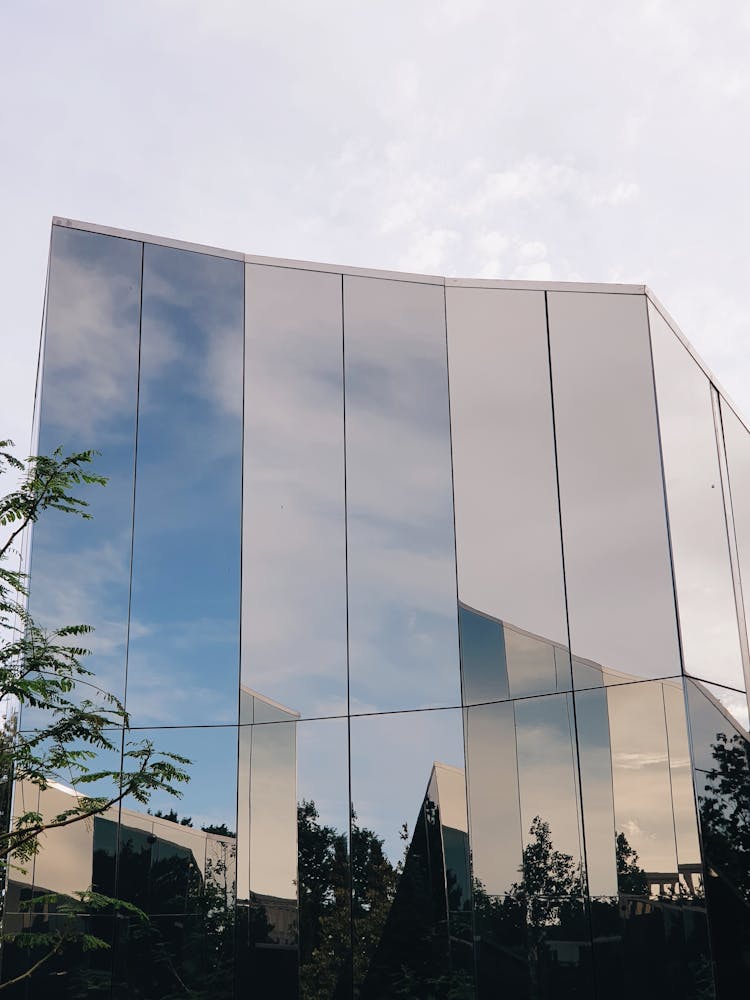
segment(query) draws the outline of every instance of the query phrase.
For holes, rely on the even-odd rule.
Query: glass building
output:
[[[149,918],[81,914],[81,924],[112,944],[107,951],[61,953],[9,997],[266,998],[273,1000],[735,998],[750,990],[750,778],[747,685],[750,661],[742,587],[750,593],[750,432],[656,299],[645,286],[457,280],[261,258],[55,219],[53,226],[37,409],[38,450],[97,448],[109,485],[95,496],[92,523],[51,516],[34,529],[30,610],[43,623],[90,622],[96,683],[123,698],[138,736],[191,759],[183,800],[154,798],[150,813],[128,801],[93,822],[50,833],[29,872],[11,872],[5,903],[6,930],[54,928],[55,906],[29,914],[19,904],[35,893],[93,888],[139,905]],[[44,792],[18,786],[15,801],[52,813],[76,791],[57,783]],[[1,975],[13,979],[25,961],[22,948],[6,946]]]

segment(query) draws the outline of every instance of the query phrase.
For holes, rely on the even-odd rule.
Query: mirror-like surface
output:
[[[697,795],[706,875],[705,890],[719,998],[741,996],[746,989],[750,955],[750,852],[747,833],[750,828],[750,746],[745,733],[734,726],[698,683],[688,682],[690,730],[693,751],[695,791]]]
[[[611,748],[606,690],[599,689],[578,692],[575,696],[576,718],[578,741],[587,877],[589,894],[594,897],[614,897],[617,893],[617,875],[615,855],[615,824],[613,794]]]
[[[348,547],[350,702],[352,711],[386,710],[460,704],[455,564],[446,348],[443,289],[438,285],[344,276],[346,460]]]
[[[649,311],[659,412],[659,418],[685,672],[704,679],[736,688],[745,687],[720,472],[710,384],[706,376],[655,308],[649,303]]]
[[[748,701],[746,692],[703,682],[702,687],[711,693],[715,699],[719,702],[738,724],[746,730],[750,729],[750,720],[748,710]]]
[[[542,291],[526,291],[446,287],[446,299],[450,376],[459,596],[462,602],[554,642],[567,643],[544,295]]]
[[[460,709],[351,718],[352,859],[354,967],[355,996],[363,999],[404,995],[419,996],[442,995],[473,996],[473,959],[466,800],[461,715]]]
[[[680,671],[666,521],[645,306],[641,296],[548,292],[550,344],[571,647],[573,655],[635,677],[676,676]]]
[[[462,693],[463,705],[505,700],[509,694],[503,625],[497,621],[462,605],[459,608],[459,619]]]
[[[249,264],[246,268],[245,353],[245,396],[242,674],[243,682],[307,716],[345,713],[347,698],[342,305],[341,275]]]
[[[667,732],[670,776],[680,885],[683,896],[693,899],[703,899],[703,871],[701,861],[695,798],[692,779],[690,751],[687,725],[685,695],[682,682],[666,683],[662,685]]]
[[[239,262],[147,244],[145,248],[139,404],[137,476],[127,706],[136,724],[200,724],[237,721],[239,658],[239,617],[241,509],[243,270]]]
[[[721,417],[726,455],[731,502],[741,585],[741,598],[746,617],[747,613],[745,606],[750,600],[750,433],[726,402],[721,399]],[[747,688],[747,674],[745,687]]]
[[[96,470],[110,479],[106,487],[80,491],[90,502],[94,520],[88,521],[51,511],[35,526],[33,538],[33,582],[30,610],[41,625],[90,623],[96,630],[86,641],[93,654],[87,666],[97,673],[96,683],[120,697],[124,696],[138,369],[139,317],[142,245],[137,242],[55,227],[52,241],[38,453],[47,455],[60,446],[67,453],[92,448],[101,452],[95,463]],[[22,723],[27,729],[35,724],[35,712],[28,710]]]
[[[473,707],[465,710],[465,744],[473,875],[476,890],[493,898],[507,894],[517,880],[522,864],[522,841],[513,704],[507,702]]]
[[[182,796],[178,801],[163,793],[154,794],[147,809],[125,798],[120,814],[118,862],[115,881],[105,855],[101,869],[97,868],[98,844],[111,845],[113,834],[107,817],[94,821],[94,879],[103,892],[135,904],[147,915],[145,922],[133,914],[119,919],[114,958],[115,996],[122,997],[186,995],[209,995],[220,1000],[233,997],[236,934],[243,914],[237,900],[237,727],[207,727],[140,731],[132,738],[150,739],[157,749],[188,757],[189,782],[181,786]]]

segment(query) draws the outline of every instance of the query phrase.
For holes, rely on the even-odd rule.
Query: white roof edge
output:
[[[741,409],[737,405],[710,368],[706,364],[681,329],[677,323],[648,285],[645,285],[645,294],[647,299],[662,317],[678,338],[696,363],[716,389],[724,402],[726,402],[743,425],[750,431],[750,423],[743,417]]]
[[[143,242],[240,261],[246,263],[366,277],[372,277],[427,284],[443,285],[447,287],[475,287],[518,290],[593,292],[616,294],[644,294],[646,286],[637,284],[595,283],[559,281],[528,281],[512,279],[486,279],[451,277],[301,260],[250,254],[169,238],[66,218],[53,216],[52,225]]]

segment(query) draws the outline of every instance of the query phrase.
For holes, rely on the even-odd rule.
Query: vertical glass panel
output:
[[[748,699],[745,692],[703,682],[703,688],[711,693],[716,700],[721,704],[737,723],[746,730],[750,729],[750,722],[748,712]]]
[[[456,590],[449,418],[443,287],[438,285],[345,276],[344,281],[350,688],[351,710],[384,710],[460,704],[460,679],[456,617]]]
[[[35,527],[33,538],[33,582],[30,609],[40,624],[55,627],[86,622],[96,628],[86,643],[93,653],[88,665],[103,688],[123,698],[124,693],[133,491],[142,245],[136,242],[54,226],[52,240],[39,439],[39,450],[43,455],[61,447],[67,452],[92,448],[101,452],[94,466],[110,479],[106,489],[97,488],[88,494],[94,519],[87,521],[50,511]],[[26,711],[23,726],[33,726],[35,713]]]
[[[502,624],[461,605],[459,609],[459,620],[463,703],[467,705],[507,699],[509,695]]]
[[[736,688],[745,688],[720,472],[710,384],[706,376],[655,308],[649,304],[649,312],[659,413],[659,418],[685,671],[703,679]]]
[[[750,602],[750,433],[723,398],[720,404],[732,510],[741,588],[745,606]]]
[[[706,877],[705,890],[712,949],[720,997],[741,996],[746,989],[750,958],[750,854],[747,832],[750,827],[750,747],[745,733],[734,726],[701,686],[688,681],[690,728],[695,770],[694,779],[698,803]]]
[[[615,825],[612,780],[612,765],[606,691],[601,688],[576,693],[575,700],[586,857],[589,894],[593,897],[614,897],[617,893],[617,876],[615,860]]]
[[[119,918],[115,952],[115,996],[124,998],[136,996],[205,995],[229,1000],[233,995],[235,944],[237,777],[237,727],[206,727],[195,729],[143,730],[138,737],[151,740],[157,749],[177,753],[189,759],[189,781],[181,787],[183,794],[179,801],[161,792],[154,795],[147,809],[126,798],[121,806],[117,896],[138,905],[148,917],[144,922],[133,916]]]
[[[567,644],[558,504],[557,495],[544,292],[531,291],[446,287],[446,302],[449,352],[459,596],[462,602],[544,639]]]
[[[548,292],[550,341],[566,577],[572,653],[585,661],[635,677],[675,676],[680,670],[647,324],[644,297],[636,295]]]
[[[472,862],[475,888],[485,896],[498,897],[508,893],[518,878],[522,863],[522,847],[514,717],[513,706],[508,702],[473,707],[465,711],[465,739]]]
[[[349,857],[349,806],[348,727],[346,719],[306,721],[298,726],[298,859],[300,1000],[345,1000],[351,996],[351,887]]]
[[[467,818],[460,709],[351,718],[352,862],[355,995],[363,999],[395,996],[473,996],[473,957],[468,858]]]
[[[145,246],[139,409],[137,480],[127,707],[136,723],[201,724],[236,721],[238,700],[241,507],[243,269],[237,261],[156,246]]]
[[[567,695],[553,695],[514,702],[523,843],[523,878],[526,893],[554,897],[583,895],[582,855],[580,835],[571,696]]]
[[[661,685],[656,683],[628,684],[607,689],[612,754],[618,884],[620,893],[629,896],[671,897],[678,892],[678,874],[666,726]]]
[[[278,996],[295,996],[298,976],[297,827],[297,769],[296,714],[243,688],[242,695],[244,706],[243,716],[251,715],[255,724],[241,726],[238,792],[238,824],[237,923],[238,964],[237,983],[246,988],[251,982],[260,992],[275,990]]]
[[[691,763],[686,714],[685,695],[681,682],[665,682],[662,687],[667,728],[669,762],[680,884],[683,895],[690,899],[703,899],[703,871],[701,862],[696,805],[691,770]]]
[[[507,625],[504,629],[505,649],[511,696],[516,697],[550,693],[571,686],[563,682],[563,686],[559,688],[555,662],[558,655],[564,661],[567,655],[567,650],[561,647],[557,647],[551,642]]]
[[[306,715],[327,715],[346,712],[346,620],[342,308],[340,275],[249,264],[246,268],[246,382],[244,491],[242,681]]]

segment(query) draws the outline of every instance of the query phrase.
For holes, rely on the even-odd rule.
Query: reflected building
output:
[[[747,685],[750,661],[744,593],[750,586],[750,431],[653,294],[643,286],[457,280],[254,257],[58,219],[53,226],[36,419],[39,450],[96,448],[109,486],[97,496],[90,525],[52,517],[34,530],[30,608],[42,624],[84,620],[95,626],[91,662],[98,683],[125,700],[134,731],[192,761],[178,816],[147,816],[128,803],[86,827],[50,832],[29,874],[12,873],[5,899],[5,928],[53,927],[56,913],[21,906],[44,889],[67,895],[90,886],[137,905],[145,914],[81,915],[111,947],[90,957],[62,955],[16,991],[18,997],[75,996],[98,989],[113,997],[277,997],[281,1000],[384,1000],[388,998],[730,998],[746,992],[750,965],[750,782]],[[17,975],[23,949],[5,949],[2,976]],[[71,796],[61,775],[44,796]],[[20,724],[32,731],[38,720],[30,710]]]

